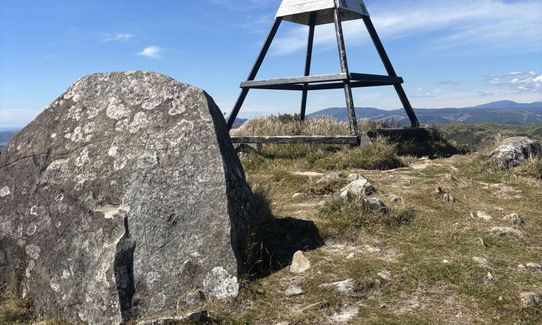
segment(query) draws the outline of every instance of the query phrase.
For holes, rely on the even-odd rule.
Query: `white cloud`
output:
[[[246,12],[254,9],[258,9],[270,7],[275,7],[276,4],[272,1],[266,0],[209,0],[210,3],[214,5],[219,5],[224,7],[229,10],[238,11],[242,11]]]
[[[157,59],[161,58],[161,55],[164,49],[158,46],[152,45],[145,48],[140,52],[138,54],[145,57]]]
[[[462,47],[472,49],[512,49],[516,52],[532,52],[542,50],[542,20],[539,15],[542,10],[542,1],[536,0],[507,1],[503,0],[461,0],[451,1],[429,0],[403,1],[393,0],[392,1],[375,3],[369,6],[372,16],[372,20],[380,36],[387,38],[400,38],[423,34],[426,38],[428,33],[435,32],[427,42],[432,47],[442,49]],[[306,43],[307,28],[303,26],[297,26],[278,39],[274,50],[274,54],[284,54],[294,52],[304,48]],[[359,21],[344,22],[345,37],[351,44],[360,43],[368,40],[367,32]],[[335,44],[335,38],[333,31],[333,25],[325,25],[317,30],[315,42],[318,45]]]
[[[542,74],[538,74],[533,71],[528,72],[512,72],[507,74],[499,75],[494,75],[490,77],[489,82],[490,85],[495,86],[505,87],[516,92],[529,92],[542,93]]]
[[[130,40],[135,37],[135,35],[130,33],[120,33],[112,34],[108,33],[103,35],[103,41],[106,42],[114,42],[112,41],[126,42]]]

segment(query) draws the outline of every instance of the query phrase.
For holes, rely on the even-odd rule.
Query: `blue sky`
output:
[[[245,79],[273,20],[281,0],[0,0],[0,127],[21,126],[29,122],[75,81],[85,75],[96,72],[132,70],[153,70],[204,89],[212,95],[223,111],[229,112],[239,92],[239,83]],[[366,4],[395,68],[405,79],[405,89],[415,107],[459,107],[506,99],[522,102],[542,101],[542,0],[390,0],[386,1],[366,0]],[[283,23],[258,78],[284,77],[302,75],[307,31],[305,26]],[[347,50],[351,71],[363,73],[384,73],[383,69],[361,21],[345,22]],[[263,115],[297,111],[300,99],[297,93],[255,90],[251,92],[240,116]],[[325,25],[316,29],[313,73],[330,73],[340,71],[332,25]],[[356,89],[354,98],[356,106],[368,106],[388,109],[401,107],[391,87]],[[339,90],[310,93],[308,110],[313,111],[334,106],[344,106],[343,93]]]

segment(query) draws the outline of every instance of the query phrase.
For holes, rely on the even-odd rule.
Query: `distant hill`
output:
[[[233,128],[237,128],[244,124],[244,123],[248,121],[248,119],[238,118],[236,118],[232,127]]]
[[[528,103],[530,104],[517,103],[513,101],[499,101],[473,107],[461,108],[446,108],[434,109],[430,108],[420,109],[415,109],[416,114],[421,124],[444,124],[457,123],[472,124],[488,123],[518,125],[531,125],[542,124],[542,102]],[[356,108],[356,114],[358,118],[365,118],[377,120],[393,120],[399,123],[406,125],[410,123],[406,114],[403,109],[391,110],[383,110],[375,108]],[[334,107],[325,109],[308,115],[312,117],[323,116],[330,116],[340,120],[347,121],[347,114],[345,108]]]
[[[3,149],[8,142],[14,137],[17,132],[18,131],[0,131],[0,151],[3,150]]]

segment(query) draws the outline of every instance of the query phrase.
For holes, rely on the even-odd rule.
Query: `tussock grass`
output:
[[[289,145],[264,145],[259,150],[259,156],[252,154],[243,159],[243,164],[248,171],[270,170],[270,161],[281,161],[281,165],[295,165],[299,168],[306,169],[312,169],[329,170],[337,168],[353,168],[386,170],[405,166],[404,162],[397,156],[397,146],[390,144],[385,138],[378,138],[373,140],[370,145],[362,147],[352,147],[336,145],[307,144]],[[262,136],[285,135],[349,135],[348,124],[328,117],[309,119],[301,123],[294,117],[286,115],[250,120],[240,128],[232,131],[232,135],[247,135]],[[366,120],[361,120],[359,124],[361,132],[379,128],[386,128],[394,126],[388,122],[382,122]]]
[[[405,160],[398,156],[396,146],[391,144],[384,138],[378,138],[373,140],[371,144],[361,147],[356,147],[320,145],[270,145],[262,148],[259,155],[248,155],[242,159],[243,164],[246,170],[250,172],[263,171],[269,171],[276,167],[281,168],[288,166],[294,168],[307,170],[362,169],[387,170],[407,166]]]
[[[248,121],[240,127],[231,131],[231,135],[244,136],[277,136],[282,135],[286,136],[307,135],[320,135],[325,136],[346,135],[350,135],[349,124],[330,117],[324,117],[310,118],[304,121],[300,121],[297,115],[293,115],[283,114],[283,115],[252,119]],[[358,127],[361,132],[382,128],[400,127],[392,121],[378,121],[366,119],[362,119],[358,121]]]
[[[4,293],[0,295],[0,324],[24,324],[32,318],[31,313],[30,305],[28,300],[23,299],[19,298],[16,294],[12,293]]]
[[[391,144],[385,138],[376,138],[370,145],[360,148],[346,148],[333,154],[318,160],[314,161],[314,166],[318,168],[329,170],[336,169],[360,169],[385,170],[397,168],[405,166],[404,162],[397,156],[397,151],[396,146]]]
[[[532,178],[540,180],[542,180],[542,159],[538,158],[531,158],[524,164],[515,168],[514,173],[518,175]]]
[[[356,199],[346,202],[338,197],[334,197],[328,200],[318,213],[320,219],[319,228],[324,239],[330,238],[355,241],[363,230],[371,232],[382,228],[389,229],[396,228],[410,223],[414,216],[413,210],[409,209],[390,209],[386,212],[376,212],[371,210],[365,200],[360,199]]]
[[[328,136],[337,135],[349,135],[350,131],[347,123],[338,121],[329,117],[308,119],[302,122],[298,120],[293,116],[287,115],[281,115],[268,117],[252,119],[248,121],[239,128],[231,131],[231,135],[271,136],[276,136],[283,135],[287,136],[306,135],[324,135]]]

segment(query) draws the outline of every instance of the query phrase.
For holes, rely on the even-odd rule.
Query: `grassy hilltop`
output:
[[[430,130],[430,145],[424,144],[436,159],[428,159],[418,150],[416,142],[391,143],[383,137],[362,148],[324,145],[266,146],[244,150],[240,156],[251,186],[267,203],[262,212],[275,219],[289,217],[313,221],[326,245],[304,252],[311,265],[310,269],[300,274],[291,273],[287,264],[277,262],[272,249],[262,244],[260,263],[252,268],[255,272],[244,283],[239,298],[203,304],[195,309],[205,310],[220,324],[356,324],[540,324],[542,320],[542,305],[525,303],[525,293],[542,291],[542,163],[538,160],[529,161],[526,165],[507,171],[499,170],[487,156],[497,137],[525,134],[542,141],[541,126],[522,127],[449,125]],[[239,134],[263,135],[286,134],[348,134],[347,124],[327,119],[314,119],[302,125],[288,115],[249,122],[234,133]],[[365,177],[376,189],[371,198],[380,198],[388,208],[387,213],[373,210],[365,201],[344,201],[338,197],[341,188],[359,176]],[[0,309],[0,324],[32,322],[26,318],[30,305],[5,294]],[[360,121],[362,131],[385,125],[373,122]],[[449,155],[457,145],[464,154]],[[41,324],[64,324],[56,319]],[[183,314],[189,310],[180,310],[175,313]]]

